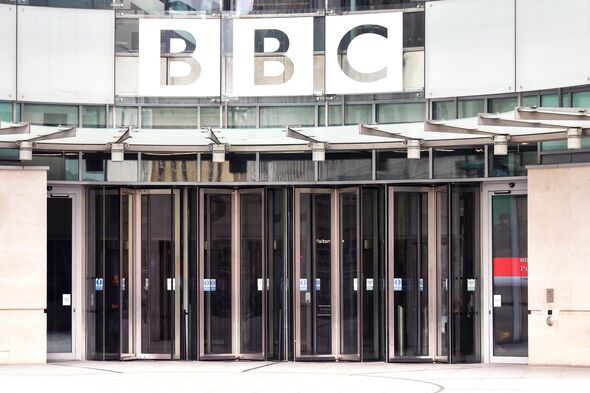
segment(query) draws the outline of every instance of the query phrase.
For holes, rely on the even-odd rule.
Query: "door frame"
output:
[[[181,313],[180,304],[182,295],[180,253],[181,238],[180,229],[180,189],[173,188],[159,189],[139,189],[121,188],[121,195],[129,195],[131,203],[129,207],[129,239],[131,243],[129,249],[129,285],[130,300],[129,304],[130,322],[129,330],[130,334],[130,354],[120,354],[126,358],[147,359],[180,359],[180,319]],[[172,343],[172,354],[144,354],[141,350],[141,298],[142,294],[141,273],[142,254],[141,247],[142,235],[141,231],[142,219],[142,195],[171,195],[173,204],[172,223],[174,258],[174,277],[172,277],[172,290],[174,294],[174,307],[173,320],[174,328],[170,334],[173,334]]]
[[[505,195],[528,195],[526,180],[505,182],[507,181],[490,182],[482,184],[482,263],[482,282],[482,314],[486,316],[482,320],[482,330],[484,339],[481,339],[483,359],[485,363],[495,363],[528,364],[528,357],[502,356],[493,356],[493,349],[494,342],[493,329],[493,276],[492,237],[493,233],[492,200],[493,196],[500,192]]]
[[[65,186],[56,186],[49,184],[47,192],[47,198],[68,198],[72,199],[72,291],[71,296],[72,318],[72,351],[68,353],[47,353],[47,360],[81,360],[83,355],[84,346],[83,317],[85,313],[83,309],[83,287],[84,268],[82,263],[83,247],[82,237],[83,235],[83,215],[84,192],[83,187]]]
[[[386,301],[387,335],[386,362],[405,361],[416,361],[431,362],[439,358],[438,354],[440,337],[438,326],[438,309],[439,295],[438,291],[439,273],[438,265],[437,212],[436,193],[441,187],[417,187],[389,186],[387,192],[387,240],[388,244],[387,251],[386,284],[387,292]],[[396,333],[393,309],[394,305],[393,292],[394,263],[394,254],[395,216],[394,201],[395,193],[405,193],[427,193],[427,201],[428,213],[427,217],[428,249],[428,350],[428,356],[395,356],[395,342],[394,338]]]
[[[295,206],[293,219],[294,227],[295,258],[293,266],[293,279],[294,313],[294,330],[295,342],[294,361],[327,360],[336,360],[339,352],[340,344],[340,330],[339,325],[340,315],[340,311],[339,307],[333,307],[335,301],[339,301],[339,258],[337,257],[339,250],[336,239],[339,238],[338,228],[337,199],[336,189],[326,188],[295,188],[294,202]],[[300,237],[301,233],[300,215],[301,207],[301,194],[329,194],[331,199],[331,213],[332,217],[331,238],[331,294],[332,298],[331,303],[331,339],[332,353],[328,355],[301,355],[301,348],[300,315],[301,301],[299,288],[300,266],[298,262],[301,257]],[[314,289],[314,283],[308,283],[309,286]]]

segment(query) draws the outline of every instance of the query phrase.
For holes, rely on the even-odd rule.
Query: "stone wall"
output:
[[[529,305],[529,364],[572,365],[590,365],[590,165],[566,166],[556,166],[534,167],[528,170],[528,197]],[[555,315],[553,327],[547,324],[547,312],[550,308]],[[548,303],[546,289],[554,288],[554,303]]]
[[[46,215],[47,197],[46,185],[47,169],[43,168],[4,167],[0,166],[0,364],[25,363],[46,363],[46,315],[43,311],[46,307],[46,242],[47,232]]]

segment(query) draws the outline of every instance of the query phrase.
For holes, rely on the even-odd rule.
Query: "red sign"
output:
[[[495,257],[493,260],[493,273],[494,277],[506,276],[519,277],[528,277],[528,258],[516,257]]]

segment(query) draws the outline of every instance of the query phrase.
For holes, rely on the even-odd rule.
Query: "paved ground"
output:
[[[434,364],[330,363],[212,362],[131,361],[127,362],[63,362],[32,366],[0,366],[0,392],[101,392],[105,393],[124,392],[285,392],[372,392],[407,392],[416,393],[455,392],[590,392],[590,368],[540,367],[517,365],[452,365]]]

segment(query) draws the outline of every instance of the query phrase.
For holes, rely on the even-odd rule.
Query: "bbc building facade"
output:
[[[590,296],[588,283],[590,166],[590,113],[590,49],[579,42],[590,34],[590,4],[582,0],[442,0],[438,1],[292,0],[217,1],[213,0],[0,0],[0,363],[42,363],[50,359],[107,360],[137,359],[503,363],[590,365]]]

